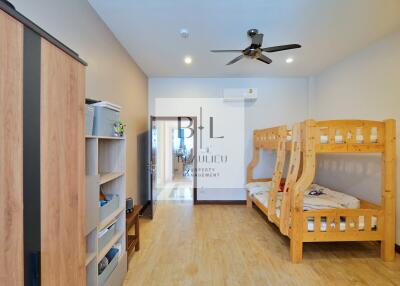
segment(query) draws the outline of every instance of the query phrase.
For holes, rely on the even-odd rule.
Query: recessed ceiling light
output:
[[[293,62],[293,58],[290,58],[290,57],[286,59],[286,63],[292,63]]]
[[[186,56],[184,59],[184,62],[189,65],[190,64],[192,63],[192,58],[190,56]]]

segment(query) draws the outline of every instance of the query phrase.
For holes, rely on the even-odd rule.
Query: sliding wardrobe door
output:
[[[85,201],[85,152],[84,120],[85,86],[85,67],[46,40],[41,39],[41,52],[40,139],[41,217],[41,286],[86,285],[85,260],[86,256],[85,243],[85,213],[84,209]]]
[[[0,10],[0,234],[0,284],[10,286],[19,286],[23,285],[23,175],[23,137],[22,124],[23,114],[22,105],[23,91],[22,82],[23,78],[22,74],[23,58],[23,25]]]

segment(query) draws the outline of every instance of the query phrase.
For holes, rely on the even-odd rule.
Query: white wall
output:
[[[307,78],[149,78],[149,115],[156,115],[155,105],[156,99],[169,98],[222,98],[222,88],[245,88],[252,87],[258,89],[258,100],[252,103],[246,103],[244,110],[244,128],[245,132],[244,137],[244,163],[239,167],[244,177],[246,167],[252,156],[252,130],[259,128],[264,128],[280,124],[287,124],[291,125],[295,122],[303,120],[308,117],[308,82]],[[270,177],[273,169],[272,158],[271,156],[263,154],[263,159],[254,173],[256,177]],[[207,199],[244,199],[244,192],[239,195],[241,196],[225,197],[218,196],[218,198],[207,196]],[[177,114],[168,114],[169,111],[164,110],[162,115],[168,115],[172,116]],[[234,130],[238,127],[232,124],[231,128]]]
[[[348,58],[318,75],[310,79],[310,116],[316,119],[364,119],[381,120],[389,118],[397,119],[397,125],[400,126],[400,32],[397,32]],[[377,203],[380,203],[380,162],[378,156],[365,156],[326,155],[320,156],[317,180],[325,185],[333,187],[337,189]],[[400,244],[400,196],[398,191],[397,210],[397,243]],[[400,181],[400,168],[397,168],[397,180]],[[396,138],[400,138],[398,126]],[[400,167],[398,158],[396,164]],[[399,149],[400,140],[398,140],[398,151]]]
[[[86,75],[86,97],[110,101],[122,106],[121,118],[127,125],[127,158],[126,162],[127,180],[127,196],[133,196],[137,201],[137,187],[138,183],[137,174],[137,135],[147,130],[147,77],[131,58],[86,0],[11,0],[17,10],[75,51],[88,63]]]

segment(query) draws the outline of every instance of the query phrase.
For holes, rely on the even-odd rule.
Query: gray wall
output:
[[[87,1],[83,0],[11,0],[17,10],[26,16],[68,46],[80,54],[82,58],[88,62],[86,77],[86,94],[87,98],[103,99],[122,106],[122,118],[127,124],[127,195],[136,197],[137,181],[137,135],[147,130],[147,77],[136,64],[102,21]]]

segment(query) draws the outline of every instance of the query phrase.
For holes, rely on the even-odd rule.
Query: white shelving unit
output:
[[[87,286],[118,286],[122,285],[127,269],[125,210],[125,164],[126,152],[125,139],[116,137],[108,137],[86,136],[86,264]],[[98,275],[98,264],[115,245],[119,245],[121,249],[117,255],[116,260],[105,269],[102,275]],[[104,206],[100,208],[99,200],[101,191],[106,196],[113,195],[113,199]],[[105,235],[100,241],[97,234],[106,228],[111,230],[106,238]]]

